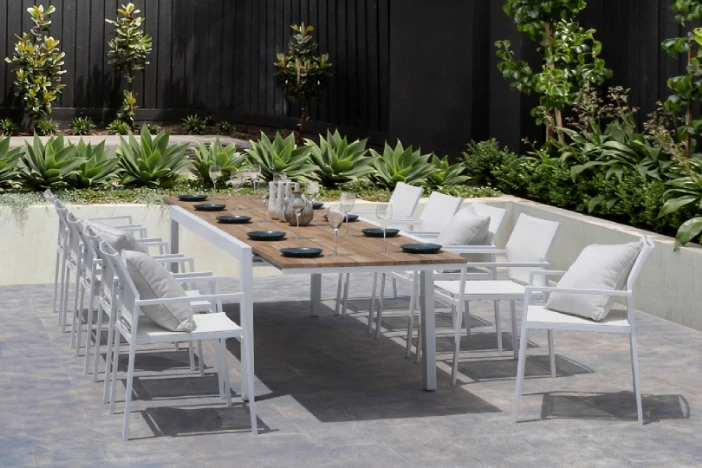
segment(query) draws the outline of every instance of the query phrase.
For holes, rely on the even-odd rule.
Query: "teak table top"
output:
[[[375,226],[360,220],[348,223],[351,238],[344,238],[347,229],[344,224],[339,231],[338,252],[345,256],[335,257],[327,255],[334,251],[334,236],[331,228],[323,216],[327,209],[315,210],[313,221],[307,226],[298,228],[277,220],[272,220],[268,223],[260,223],[264,216],[264,206],[259,198],[248,196],[233,197],[229,196],[215,200],[209,199],[205,203],[220,203],[228,205],[225,210],[212,212],[198,211],[192,206],[198,203],[179,201],[177,197],[165,197],[164,201],[167,205],[178,206],[252,247],[253,252],[267,262],[280,269],[334,268],[341,267],[367,267],[462,264],[466,262],[462,257],[443,251],[436,254],[412,254],[404,253],[399,246],[403,244],[420,243],[415,240],[402,236],[387,239],[388,254],[381,254],[383,238],[370,238],[363,235],[360,230]],[[279,250],[286,247],[318,247],[324,249],[321,256],[309,259],[284,257]],[[271,230],[286,232],[286,237],[280,241],[254,241],[247,237],[246,232]],[[245,224],[219,224],[216,218],[225,215],[244,215],[252,217],[252,222]],[[306,239],[297,240],[292,238],[297,232]]]

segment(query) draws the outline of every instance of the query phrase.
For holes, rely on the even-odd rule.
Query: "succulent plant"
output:
[[[274,173],[285,173],[290,179],[307,177],[315,172],[316,166],[311,163],[310,148],[306,146],[296,146],[294,134],[284,138],[277,132],[272,142],[262,131],[259,142],[251,141],[252,148],[246,150],[250,162],[260,166],[263,177],[267,180],[272,180]]]
[[[349,143],[346,137],[342,138],[338,131],[332,133],[328,131],[326,139],[320,135],[320,142],[318,146],[313,140],[306,140],[306,144],[310,149],[311,160],[316,166],[315,172],[323,185],[330,188],[359,179],[370,174],[375,170],[373,166],[373,159],[367,156],[366,145],[367,140],[359,140]]]

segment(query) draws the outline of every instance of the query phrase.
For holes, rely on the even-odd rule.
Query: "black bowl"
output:
[[[260,241],[276,241],[281,240],[285,237],[286,233],[279,231],[252,231],[247,233],[247,235],[250,239]]]
[[[209,204],[201,204],[193,205],[194,209],[200,211],[220,211],[225,209],[227,205],[223,204],[207,203]]]
[[[320,248],[301,247],[297,248],[284,248],[280,249],[281,253],[286,257],[305,258],[312,258],[320,255],[324,251]]]
[[[349,213],[351,214],[346,215],[344,219],[344,222],[346,222],[348,217],[348,222],[353,222],[359,219],[359,215],[353,214]],[[327,215],[324,215],[324,219],[327,220]]]
[[[383,229],[381,228],[368,228],[362,230],[363,234],[368,237],[380,238],[384,238]],[[389,238],[394,237],[398,235],[400,231],[399,229],[387,228],[389,229],[385,229],[385,237]]]
[[[179,195],[178,198],[180,201],[191,202],[201,202],[207,200],[208,196],[209,195]]]
[[[324,202],[313,202],[313,209],[315,210],[320,209],[324,207]]]
[[[243,224],[251,222],[251,217],[241,215],[228,215],[224,216],[218,216],[217,219],[218,223],[227,224]]]
[[[400,246],[404,252],[408,253],[417,254],[431,254],[440,253],[442,246],[437,244],[427,243],[420,243],[418,244],[404,244]]]

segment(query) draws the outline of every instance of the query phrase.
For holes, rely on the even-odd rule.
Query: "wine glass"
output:
[[[263,184],[259,192],[259,196],[260,196],[263,204],[264,210],[264,219],[259,222],[262,223],[269,223],[268,218],[267,220],[268,213],[268,209],[266,205],[268,200],[269,200],[269,188],[267,184]]]
[[[347,238],[351,237],[350,235],[348,221],[348,216],[353,208],[355,201],[355,194],[351,192],[342,192],[340,198],[340,209],[344,212],[346,220],[346,235],[343,237]]]
[[[216,184],[219,179],[222,175],[222,170],[220,165],[213,164],[209,166],[209,175],[213,183],[213,191],[214,193],[213,200],[217,200],[216,193]]]
[[[260,165],[255,164],[251,166],[251,168],[250,172],[253,186],[253,194],[256,195],[257,187],[257,186],[260,181],[262,174]]]
[[[376,205],[376,217],[379,224],[383,229],[383,249],[380,253],[384,254],[388,253],[386,246],[386,229],[390,224],[392,219],[393,213],[393,206],[388,203],[384,203]]]
[[[338,232],[340,227],[344,221],[345,215],[337,209],[330,207],[327,211],[326,217],[328,222],[332,228],[334,232],[334,252],[329,256],[335,257],[342,256],[338,252]]]
[[[317,196],[320,190],[320,185],[318,181],[308,180],[305,185],[305,193],[307,198],[312,202],[314,202],[314,200]]]
[[[293,199],[291,206],[296,217],[296,226],[299,231],[299,221],[301,214],[304,209],[306,205],[305,201],[302,197],[298,196]],[[305,239],[301,236],[297,230],[296,235],[292,238],[296,240]]]
[[[240,189],[244,182],[244,178],[242,174],[239,172],[233,172],[231,175],[230,180],[230,184],[234,190],[235,195],[238,196],[239,194]],[[240,209],[235,207],[234,210]]]

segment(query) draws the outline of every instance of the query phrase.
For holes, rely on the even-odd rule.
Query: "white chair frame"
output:
[[[528,330],[547,330],[551,377],[556,377],[555,347],[552,332],[556,330],[624,334],[629,335],[633,383],[639,423],[643,423],[643,414],[639,368],[638,363],[635,312],[633,300],[633,287],[646,259],[655,246],[650,237],[642,236],[643,246],[628,277],[625,290],[606,290],[571,288],[563,288],[544,286],[528,286],[525,291],[518,362],[513,411],[513,421],[518,422],[519,402],[523,386],[527,348]],[[626,299],[626,319],[616,320],[609,316],[599,322],[546,309],[542,306],[533,306],[531,301],[535,293],[549,294],[554,292],[576,294],[617,297]],[[566,271],[536,271],[531,273],[532,281],[535,275],[552,276],[562,276]],[[540,313],[546,317],[537,318]]]

